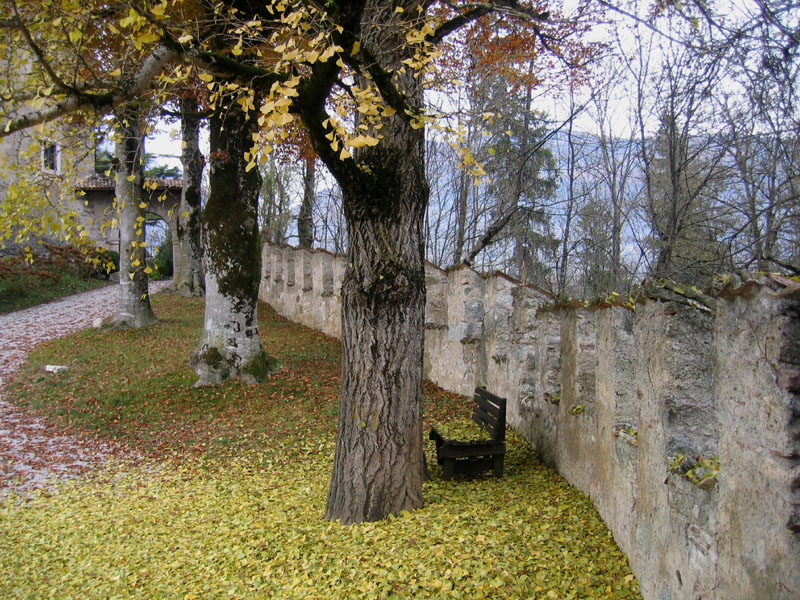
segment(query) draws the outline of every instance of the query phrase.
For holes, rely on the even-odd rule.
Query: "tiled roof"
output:
[[[111,178],[99,177],[90,177],[77,182],[76,188],[82,190],[115,190],[115,180]],[[171,189],[178,189],[182,188],[182,178],[164,178],[152,180],[147,179],[148,182],[155,181],[158,190]]]

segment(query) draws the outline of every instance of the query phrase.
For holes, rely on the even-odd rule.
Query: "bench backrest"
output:
[[[505,441],[506,415],[506,399],[497,396],[480,387],[475,387],[474,408],[472,418],[476,423],[484,428],[495,441]]]

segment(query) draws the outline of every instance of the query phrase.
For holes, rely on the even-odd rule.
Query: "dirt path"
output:
[[[45,304],[0,316],[0,498],[12,491],[21,493],[46,486],[50,478],[65,479],[77,478],[109,461],[125,457],[130,452],[118,445],[71,433],[27,412],[14,407],[3,399],[3,384],[24,362],[31,349],[41,342],[60,337],[91,326],[95,319],[110,316],[117,307],[119,287],[112,285]],[[169,282],[157,282],[150,285],[151,294],[160,291]]]

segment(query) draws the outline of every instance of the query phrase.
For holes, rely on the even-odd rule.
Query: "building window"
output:
[[[47,143],[43,146],[42,155],[42,168],[47,171],[58,172],[58,160],[57,143]]]

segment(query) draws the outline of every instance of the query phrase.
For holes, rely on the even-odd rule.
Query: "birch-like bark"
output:
[[[119,251],[120,265],[120,300],[117,312],[113,319],[114,326],[121,328],[144,326],[156,320],[149,301],[145,248],[145,208],[143,201],[143,187],[142,158],[144,151],[144,137],[142,133],[140,110],[138,103],[129,103],[116,110],[117,127],[116,158],[118,163],[115,187],[115,193],[119,219],[120,243]]]

